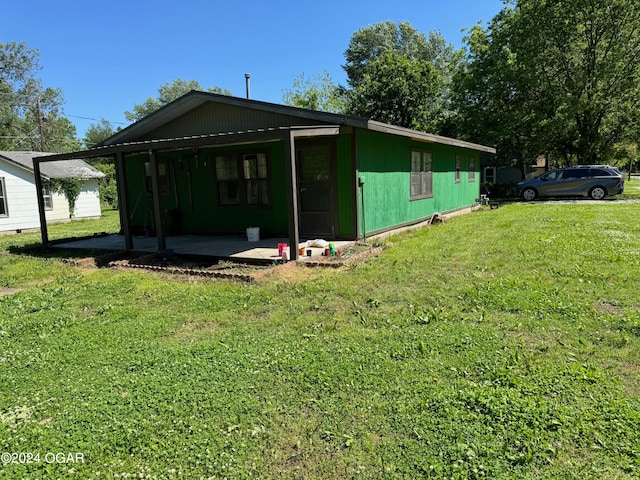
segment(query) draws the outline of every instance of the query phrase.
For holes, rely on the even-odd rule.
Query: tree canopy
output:
[[[407,22],[394,23],[387,21],[360,29],[354,33],[345,54],[346,63],[343,67],[348,77],[348,83],[351,88],[346,90],[348,112],[386,122],[402,122],[398,125],[437,133],[449,109],[449,92],[451,85],[453,69],[462,57],[462,53],[449,44],[439,32],[430,32],[428,37],[417,31]],[[398,109],[410,109],[403,112]]]
[[[456,77],[456,95],[459,117],[465,128],[463,133],[485,143],[496,143],[501,151],[520,158],[545,153],[553,153],[565,163],[577,162],[587,164],[608,162],[618,143],[630,140],[637,131],[640,90],[640,6],[636,0],[520,0],[509,2],[493,20],[485,32],[477,26],[466,39],[469,49],[466,65]]]
[[[192,90],[204,90],[199,82],[195,80],[186,81],[178,78],[171,83],[166,83],[159,87],[158,93],[158,97],[148,97],[142,104],[135,104],[132,110],[124,112],[126,119],[133,122],[137,121]],[[206,89],[208,92],[226,95],[231,95],[231,92],[218,86]]]
[[[434,67],[425,60],[411,60],[405,55],[391,51],[387,51],[369,63],[365,71],[363,81],[348,93],[349,103],[348,109],[350,113],[383,122],[423,131],[436,131],[439,110],[438,99],[440,76]]]
[[[325,70],[311,79],[302,74],[294,80],[293,89],[285,89],[283,96],[285,104],[296,107],[320,111],[324,111],[334,113],[344,113],[345,108],[344,99],[341,89],[334,83],[328,71]]]
[[[35,77],[35,73],[39,68],[39,51],[28,48],[25,43],[10,42],[5,44],[0,42],[0,119],[0,148],[7,150],[55,151],[59,152],[70,151],[79,148],[75,126],[62,114],[61,109],[64,102],[62,91],[56,88],[44,88],[40,80]]]

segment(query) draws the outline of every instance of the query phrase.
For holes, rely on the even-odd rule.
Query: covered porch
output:
[[[115,163],[118,189],[121,234],[56,244],[71,248],[88,248],[152,252],[172,251],[176,253],[203,255],[239,259],[274,260],[281,258],[278,254],[278,243],[305,247],[305,241],[300,238],[299,188],[296,170],[296,144],[299,139],[337,136],[340,132],[340,127],[335,125],[311,127],[281,127],[222,134],[211,134],[159,140],[148,140],[97,147],[88,150],[33,159],[37,190],[41,192],[40,163],[77,158],[112,157]],[[285,219],[286,236],[276,235],[258,242],[250,242],[238,236],[189,234],[175,235],[166,224],[167,212],[163,204],[159,157],[163,152],[192,151],[209,147],[230,147],[248,145],[272,144],[279,141],[284,147],[283,170],[284,202],[282,212]],[[140,233],[132,222],[138,200],[127,191],[127,179],[130,173],[125,165],[125,155],[144,154],[149,166],[149,193],[151,201],[150,213],[153,219],[154,229],[143,236],[135,235]],[[39,198],[42,240],[43,244],[50,244],[44,214],[43,199]],[[295,260],[299,258],[299,248],[290,248],[287,255],[288,259]],[[191,182],[193,178],[189,177],[188,202],[193,205]],[[315,255],[320,255],[322,250],[316,246]]]

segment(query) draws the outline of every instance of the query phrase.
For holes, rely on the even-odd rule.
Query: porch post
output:
[[[287,186],[288,218],[288,228],[290,251],[290,256],[291,260],[298,260],[299,230],[298,204],[297,185],[296,161],[295,148],[295,138],[293,132],[289,131],[289,133],[286,137],[285,154],[285,161]]]
[[[33,161],[35,181],[36,195],[39,213],[40,228],[41,232],[41,237],[43,245],[47,245],[49,243],[47,226],[46,217],[43,194],[43,184],[41,176],[39,160],[35,159]]]
[[[152,188],[154,212],[158,251],[166,250],[166,241],[163,223],[162,220],[162,215],[159,186],[159,177],[156,153],[154,150],[149,150],[151,173]]]
[[[126,250],[133,250],[133,241],[131,233],[128,206],[128,195],[126,181],[126,176],[124,162],[124,156],[122,152],[118,151],[115,156],[116,182],[118,198],[118,204],[121,228],[124,236]]]

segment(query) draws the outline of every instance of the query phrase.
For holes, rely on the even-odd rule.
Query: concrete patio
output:
[[[267,238],[252,242],[248,241],[246,237],[235,236],[181,235],[166,238],[166,248],[176,254],[191,255],[196,255],[237,260],[272,262],[281,259],[278,253],[278,243],[288,243],[288,238]],[[114,235],[97,236],[85,239],[63,241],[54,243],[51,247],[69,249],[87,249],[113,251],[126,251],[124,235]],[[133,250],[139,252],[158,252],[157,237],[141,237],[133,237]],[[298,248],[304,248],[304,253],[298,258],[302,260],[322,256],[324,249],[320,247],[306,247],[306,239],[301,241]],[[353,241],[331,241],[337,249],[343,250],[354,243]],[[291,258],[290,249],[286,248],[287,258]],[[311,256],[306,255],[311,251]]]

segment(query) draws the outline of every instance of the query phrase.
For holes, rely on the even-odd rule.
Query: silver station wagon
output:
[[[604,165],[581,165],[579,166],[563,168],[549,171],[533,179],[523,181],[518,183],[514,188],[514,194],[527,201],[532,201],[539,197],[585,197],[597,200],[603,199],[608,195],[615,195],[624,192],[624,176],[617,168]]]

